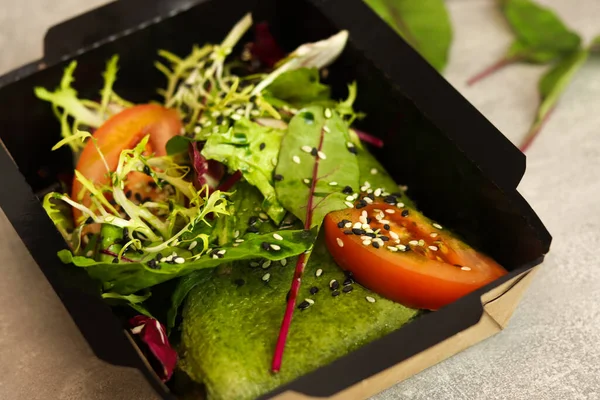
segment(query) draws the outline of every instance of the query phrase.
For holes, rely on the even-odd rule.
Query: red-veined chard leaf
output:
[[[350,137],[346,124],[338,114],[329,109],[318,106],[311,106],[301,110],[291,119],[288,130],[282,140],[276,174],[283,178],[275,182],[277,197],[284,206],[304,223],[305,229],[318,228],[328,212],[348,207],[342,189],[347,185],[357,192],[359,185],[359,167],[355,154],[349,151],[347,147]],[[272,371],[279,371],[303,272],[308,258],[307,251],[298,257],[290,292],[275,351],[272,367]]]

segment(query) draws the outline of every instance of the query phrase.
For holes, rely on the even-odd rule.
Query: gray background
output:
[[[587,62],[561,100],[560,106],[528,154],[528,170],[519,188],[538,213],[554,237],[551,253],[516,311],[509,327],[498,335],[376,396],[378,400],[405,399],[600,399],[600,268],[595,248],[600,238],[600,180],[596,178],[600,172],[600,57]],[[0,385],[0,399],[57,399],[126,400],[155,398],[137,372],[110,366],[96,360],[4,216],[0,213],[0,251],[3,256],[0,284],[0,358],[3,364]],[[517,142],[527,130],[538,102],[536,83],[545,67],[525,65],[512,66],[474,87],[468,89],[464,83],[466,79],[501,56],[512,39],[510,31],[491,0],[448,0],[455,34],[450,63],[444,76],[511,140]],[[0,73],[39,57],[43,35],[48,26],[102,4],[105,0],[23,0],[16,2],[0,0]],[[542,0],[556,11],[587,40],[600,33],[600,0]]]

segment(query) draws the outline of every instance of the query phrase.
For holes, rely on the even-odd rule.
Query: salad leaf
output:
[[[535,121],[520,146],[521,151],[526,151],[539,132],[550,115],[560,96],[568,86],[576,72],[577,72],[589,57],[589,50],[581,50],[573,54],[557,64],[541,78],[539,85],[539,89],[541,97],[541,102],[538,109]]]
[[[358,190],[359,167],[355,155],[348,150],[347,145],[350,139],[347,126],[335,111],[319,106],[311,106],[301,110],[291,120],[287,132],[282,141],[276,173],[284,178],[275,183],[278,198],[283,206],[311,228],[320,225],[326,214],[334,210],[346,208],[346,195],[341,192],[345,186],[350,186],[354,191]]]
[[[68,210],[64,210],[63,204],[54,198],[53,193],[49,193],[43,197],[43,207],[59,232],[67,243],[70,243],[72,237],[71,233],[74,227],[73,224],[72,217],[68,215]]]
[[[302,68],[295,70],[286,72],[280,75],[267,89],[270,94],[278,99],[283,100],[297,107],[321,100],[329,100],[331,92],[329,86],[320,83],[319,74],[319,70],[315,68]]]
[[[364,0],[368,5],[387,23],[394,29],[437,70],[442,71],[447,64],[452,37],[452,29],[449,16],[443,0]]]
[[[213,133],[207,140],[201,153],[206,158],[218,161],[224,164],[232,171],[240,171],[245,179],[259,190],[263,195],[262,207],[269,216],[275,223],[279,224],[285,215],[285,210],[278,200],[273,183],[273,173],[279,152],[283,131],[278,129],[259,125],[245,118],[240,118],[228,132]]]
[[[163,382],[168,381],[172,375],[176,365],[178,357],[177,353],[170,345],[165,328],[159,321],[151,317],[144,315],[138,315],[128,320],[132,334],[139,335],[140,339],[144,342],[154,357],[160,364],[162,368],[157,371],[159,376]]]
[[[244,237],[244,241],[235,246],[231,245],[212,250],[211,254],[205,254],[194,260],[187,261],[181,264],[164,262],[158,262],[152,267],[142,262],[135,262],[117,263],[98,261],[83,256],[74,256],[69,250],[62,250],[58,254],[62,262],[66,264],[71,263],[86,270],[91,277],[102,282],[105,290],[124,295],[131,294],[178,277],[184,276],[198,270],[215,267],[221,264],[233,261],[263,258],[270,260],[278,260],[302,253],[312,245],[316,236],[316,231],[296,230],[284,230],[277,232],[284,240],[277,240],[271,233],[259,235],[255,234],[248,234]],[[265,249],[264,244],[278,246],[279,250],[275,250],[270,246]]]

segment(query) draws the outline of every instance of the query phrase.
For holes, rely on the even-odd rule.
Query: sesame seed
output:
[[[280,234],[276,233],[274,233],[273,236],[276,240],[283,240],[283,238]]]
[[[408,250],[407,249],[407,247],[405,245],[399,244],[396,246],[399,250],[404,251]]]
[[[325,126],[323,126],[323,131],[327,132],[328,134],[330,131],[329,126],[328,128],[325,124]]]
[[[339,282],[336,280],[334,279],[330,281],[329,285],[330,289],[335,290],[337,290],[339,287]]]
[[[375,190],[374,193],[375,196],[378,197],[381,195],[382,191],[379,187],[378,189]]]
[[[185,261],[186,260],[182,257],[178,257],[174,259],[175,263],[179,264],[183,264]]]
[[[319,288],[315,286],[314,286],[309,289],[309,292],[313,295],[317,294],[319,292]]]
[[[360,222],[356,222],[353,226],[353,229],[360,229],[362,225]]]
[[[361,228],[365,230],[369,230],[370,228],[369,224],[367,224],[366,222],[362,224],[361,227]]]
[[[270,244],[270,248],[273,250],[277,251],[281,250],[281,246],[280,246],[276,244]]]
[[[380,248],[380,245],[377,241],[373,241],[372,244],[373,247],[376,248]]]
[[[343,282],[343,286],[347,286],[352,284],[353,283],[354,283],[353,279],[351,277],[347,277]]]
[[[309,184],[310,183],[310,179],[306,178],[304,178],[303,181],[305,184]]]
[[[389,214],[394,214],[395,212],[395,210],[391,209],[386,209],[385,212]]]
[[[331,118],[332,116],[332,111],[328,108],[327,107],[324,111],[324,114],[325,118]]]
[[[346,201],[350,201],[349,202],[354,200],[354,196],[350,195],[346,197]]]
[[[353,191],[352,187],[351,187],[347,185],[343,188],[342,193],[350,195],[354,192]]]
[[[293,156],[292,159],[293,162],[297,164],[300,164],[300,158],[297,156]]]
[[[360,190],[363,192],[365,192],[368,188],[366,186],[362,186],[361,188],[360,186]]]
[[[460,268],[462,269],[460,270],[466,271],[470,271],[471,269],[470,267],[464,266]]]
[[[331,186],[336,186],[339,184],[337,182],[333,181],[328,184]]]
[[[339,290],[335,290],[331,292],[332,296],[332,297],[336,297],[340,295],[340,294]]]
[[[349,148],[353,148],[356,146],[351,142],[347,142],[347,147]]]
[[[373,193],[373,189],[369,189],[371,188],[367,189],[367,193],[369,194]]]
[[[384,224],[384,229],[389,231],[391,227],[390,226],[389,224]]]
[[[306,302],[308,301],[304,301],[302,302],[298,305],[298,309],[303,310],[304,310],[310,307],[310,303]]]
[[[271,273],[267,273],[262,276],[262,281],[266,281],[265,282],[269,281],[271,275],[269,274]]]
[[[204,127],[208,127],[212,125],[212,121],[209,120],[204,123]]]
[[[355,235],[362,235],[366,232],[365,231],[359,228],[357,229],[358,228],[353,228],[352,231]]]
[[[90,257],[93,256],[94,252],[93,250],[89,250],[86,254],[86,257]]]
[[[378,170],[376,168],[372,168],[370,171],[370,173],[374,175],[378,173]]]
[[[398,250],[398,248],[394,246],[387,246],[388,250],[392,251],[393,252],[397,252]]]
[[[443,229],[441,225],[437,223],[433,223],[432,226],[436,228],[441,230],[442,229]]]
[[[418,242],[419,247],[420,246],[424,246],[425,245],[425,241],[422,239],[421,238]]]
[[[283,258],[285,259],[280,260],[280,263],[282,266],[286,266],[287,264],[287,259]]]
[[[220,258],[217,254],[213,254],[212,257],[214,259],[219,259]]]
[[[301,147],[302,151],[307,152],[305,153],[310,153],[312,151],[312,147],[307,145],[305,145]]]
[[[409,214],[409,210],[406,209],[402,211],[401,214],[402,217],[407,217]]]
[[[236,243],[240,243],[244,242],[244,239],[238,238],[239,239],[235,239],[235,241]]]
[[[190,251],[196,247],[198,243],[195,239],[193,242],[191,242],[188,248],[189,251],[190,249]]]
[[[343,243],[342,239],[338,238],[336,238],[337,243],[339,247],[344,247],[344,241]]]
[[[271,260],[267,260],[262,264],[262,268],[264,269],[268,269],[271,265]]]
[[[365,240],[361,243],[365,246],[367,246],[371,244],[372,243],[371,240]]]
[[[324,152],[320,151],[318,151],[318,157],[323,160],[327,159],[326,158],[326,154]]]
[[[347,222],[344,226],[346,228],[350,228],[352,227],[352,223],[351,222]]]
[[[238,238],[240,234],[240,232],[241,231],[237,230],[235,231],[234,232],[233,238],[234,236],[234,238]]]
[[[384,219],[382,219],[378,221],[382,224],[389,224],[390,222],[391,221]]]
[[[419,244],[420,243],[416,240],[412,240],[408,242],[410,243],[408,244],[415,246]]]
[[[241,116],[237,114],[234,114],[230,116],[230,118],[236,121],[241,119]]]
[[[404,203],[400,202],[395,205],[399,208],[403,208],[405,205]]]
[[[341,290],[345,293],[350,293],[353,289],[354,288],[350,285],[348,286],[346,286]]]
[[[366,300],[370,303],[374,303],[376,301],[373,297],[369,296],[366,296]]]
[[[161,259],[160,257],[160,262],[162,263],[167,262],[167,258],[166,257],[162,257]]]
[[[306,298],[304,301],[305,301],[311,305],[315,304],[314,303],[314,300]]]
[[[273,177],[273,178],[275,181],[279,181],[283,180],[283,176],[280,174],[275,174]]]
[[[316,273],[315,274],[316,277],[320,277],[322,275],[323,271],[322,269],[317,269]]]
[[[272,160],[271,161],[274,166],[277,166],[278,162],[277,158],[272,158]]]
[[[363,199],[366,203],[371,204],[373,203],[373,200],[372,199],[368,197],[364,197]]]
[[[310,153],[313,157],[317,156],[318,152],[317,148],[313,147],[310,152]]]
[[[269,218],[267,214],[263,212],[260,212],[259,215],[260,219],[264,220],[268,220]]]
[[[399,235],[393,231],[389,231],[389,234],[391,238],[396,240],[397,239],[399,238]]]
[[[427,247],[429,248],[429,249],[433,251],[437,251],[438,249],[438,247],[436,246],[431,245]]]
[[[352,203],[349,201],[345,201],[345,205],[349,208],[353,208],[354,207],[353,203]]]
[[[195,126],[194,129],[194,133],[199,134],[201,131],[201,126]]]
[[[346,235],[351,235],[353,234],[352,230],[345,230],[343,233]]]
[[[363,215],[362,214],[359,218],[360,223],[364,225],[367,224],[368,226],[367,221],[367,217]]]

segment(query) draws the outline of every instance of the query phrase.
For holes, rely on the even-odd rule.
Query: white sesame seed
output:
[[[283,238],[280,234],[276,233],[274,233],[273,236],[276,240],[283,240]]]
[[[297,164],[300,164],[300,159],[299,157],[295,155],[295,156],[292,157],[292,161]]]
[[[373,210],[374,213],[382,213],[382,210],[375,208]]]
[[[239,108],[241,109],[236,110],[236,113],[242,115],[246,112],[245,111],[243,108]]]
[[[166,260],[167,262],[171,262],[173,259],[173,255],[170,255],[166,257]]]
[[[270,244],[270,248],[276,251],[277,251],[281,250],[281,246],[280,246],[276,244]]]
[[[263,275],[262,280],[263,281],[267,282],[270,278],[270,273],[265,273],[267,274]]]
[[[323,131],[327,132],[328,134],[330,131],[329,126],[328,128],[325,124],[325,126],[323,126]]]
[[[272,260],[266,260],[262,265],[261,267],[264,269],[266,269],[270,267],[272,262],[270,261]]]
[[[365,240],[361,243],[366,246],[367,246],[371,244],[371,240]]]
[[[363,192],[364,192],[369,188],[367,186],[363,186],[359,189]]]
[[[406,250],[406,246],[401,244],[399,244],[396,246],[399,250],[404,251]]]
[[[186,260],[182,257],[178,257],[174,259],[175,263],[179,264],[183,264],[185,261]]]
[[[160,260],[161,263],[163,263],[167,261],[167,258],[166,257],[162,257]]]
[[[419,244],[419,241],[415,240],[411,240],[410,242],[409,240],[409,244],[415,246]]]
[[[388,196],[391,194],[385,191],[383,191],[381,195],[384,196]]]
[[[374,195],[377,197],[381,196],[382,190],[379,188],[374,191]]]
[[[350,228],[352,227],[352,223],[351,222],[347,222],[344,226],[346,228]]]
[[[466,271],[470,271],[471,269],[470,267],[464,266],[460,268],[462,269],[460,270]]]
[[[370,303],[374,303],[376,301],[375,298],[374,298],[370,296],[366,296],[366,300]]]
[[[260,212],[259,214],[259,218],[263,220],[268,220],[269,218],[267,214],[263,212]]]
[[[373,200],[372,199],[368,197],[364,197],[363,200],[368,204],[372,204],[373,202]]]
[[[373,193],[373,189],[369,189],[371,188],[367,189],[367,193],[369,194]]]
[[[200,127],[202,126],[195,126],[194,129],[194,133],[198,134],[200,133],[202,128]]]
[[[329,287],[331,288],[336,281],[337,280],[333,279],[329,282]]]
[[[404,203],[400,202],[395,205],[399,208],[403,208],[405,205]]]
[[[361,217],[360,215],[359,220],[362,224],[367,224],[367,221],[366,217],[362,216]]]
[[[363,223],[361,226],[361,228],[365,230],[370,229],[370,225],[366,223]],[[372,230],[371,231],[372,233]]]
[[[254,262],[250,262],[250,266],[253,267],[258,267],[259,265],[259,263],[257,262],[252,261]]]
[[[368,215],[366,210],[364,210],[361,212],[361,216],[365,217],[365,219]]]
[[[357,222],[353,225],[353,229],[361,229],[362,224],[361,222]]]
[[[352,148],[356,146],[351,142],[347,142],[347,146],[348,148]]]
[[[336,186],[339,184],[337,182],[333,181],[328,184],[331,186]]]
[[[331,110],[328,108],[327,108],[324,110],[324,114],[325,118],[331,118],[332,114]]]
[[[318,151],[318,157],[323,160],[327,159],[326,158],[326,154],[324,152],[320,151]]]
[[[371,240],[371,238],[372,237],[363,235],[359,238],[364,241],[365,240]]]
[[[315,274],[316,277],[320,277],[322,275],[323,271],[322,269],[317,269],[316,273]]]
[[[86,254],[86,257],[90,257],[93,256],[94,252],[93,250],[89,250]]]
[[[337,243],[339,247],[344,247],[344,241],[343,243],[342,239],[338,238],[336,238]]]
[[[443,229],[441,225],[437,223],[433,223],[432,226],[436,228],[441,230],[442,229]]]
[[[213,259],[217,259],[220,257],[216,254],[213,254],[212,257]]]
[[[395,232],[393,231],[389,231],[389,236],[393,239],[399,239],[399,235]]]
[[[348,208],[352,208],[354,207],[353,203],[352,203],[348,201],[346,201],[345,204]]]
[[[220,250],[217,252],[217,254],[222,255],[224,255],[226,252],[226,250],[224,249]]]
[[[366,181],[365,181],[363,185],[368,188],[371,186],[370,182]]]
[[[385,212],[389,214],[394,214],[395,212],[395,210],[391,209],[386,209]]]
[[[380,246],[383,246],[384,244],[383,240],[379,238],[375,238],[374,240],[373,238],[373,242],[376,242],[380,244]]]
[[[378,173],[378,170],[376,168],[372,168],[370,171],[370,173],[374,175]]]
[[[241,116],[237,114],[232,114],[230,118],[234,120],[236,120],[236,121],[241,119]]]
[[[350,195],[346,197],[346,201],[352,201],[354,200],[354,196]]]
[[[233,243],[232,247],[233,246],[234,247],[238,247],[239,245],[239,243]]]
[[[355,193],[352,195],[354,199],[355,200],[359,197],[359,193]]]
[[[241,231],[237,230],[235,231],[234,232],[233,238],[234,236],[234,238],[238,238],[240,234],[240,232]]]
[[[244,242],[244,239],[238,238],[239,239],[235,239],[235,241],[236,243],[240,243]]]
[[[312,147],[308,146],[309,145],[305,145],[301,147],[301,150],[307,153],[310,153],[312,151]]]
[[[429,248],[429,249],[433,251],[437,251],[438,249],[438,247],[436,246],[431,245],[427,247]]]
[[[438,233],[434,233],[436,232],[432,233],[431,232],[430,237],[434,238],[438,236]]]
[[[398,250],[398,248],[394,246],[387,246],[388,249],[393,252],[397,252]]]
[[[418,245],[420,246],[424,246],[425,245],[425,241],[422,239],[418,241]]]
[[[364,228],[365,232],[368,233],[374,233],[374,232],[369,226],[368,228]]]
[[[310,183],[310,179],[306,178],[304,178],[303,181],[305,184],[309,184]]]
[[[282,266],[286,266],[287,264],[287,259],[283,258],[285,259],[280,260],[280,263]]]

